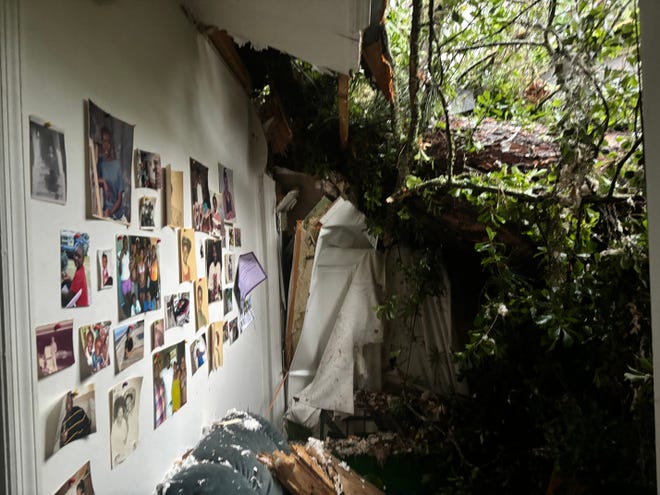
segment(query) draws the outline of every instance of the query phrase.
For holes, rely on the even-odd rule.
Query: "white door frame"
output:
[[[34,362],[35,346],[29,315],[27,215],[26,175],[23,148],[23,126],[21,97],[20,0],[0,0],[0,253],[0,350],[0,439],[2,443],[0,492],[10,494],[39,493],[39,472],[37,462],[35,426],[36,400]]]

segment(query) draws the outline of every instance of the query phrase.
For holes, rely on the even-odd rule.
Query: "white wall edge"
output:
[[[1,258],[0,273],[2,297],[0,328],[1,332],[0,381],[2,400],[0,407],[1,426],[3,439],[3,481],[0,487],[7,493],[39,493],[39,476],[37,465],[35,430],[35,393],[32,330],[29,319],[28,262],[25,165],[23,161],[23,133],[21,87],[20,13],[19,0],[1,0],[0,6],[0,154],[2,165],[0,176],[0,240]],[[9,329],[21,329],[14,333]]]

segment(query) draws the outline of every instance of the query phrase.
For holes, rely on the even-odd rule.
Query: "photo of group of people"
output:
[[[113,387],[109,392],[110,414],[110,427],[111,467],[114,468],[125,460],[137,447],[139,439],[139,420],[140,398],[143,377],[135,377]]]
[[[114,329],[115,370],[116,374],[122,371],[143,358],[144,354],[144,321],[141,320],[132,324],[120,326]]]
[[[162,172],[160,154],[137,149],[136,148],[135,155],[136,187],[141,188],[148,188],[157,190],[161,188],[162,178]]]
[[[155,218],[154,214],[155,214],[156,197],[145,196],[140,198],[139,205],[139,215],[140,220],[139,224],[141,229],[148,230],[153,230],[156,225]]]
[[[73,319],[67,319],[59,322],[43,325],[36,328],[36,343],[38,370],[38,380],[57,372],[74,364],[73,339]]]
[[[101,109],[90,100],[87,105],[88,111],[88,137],[90,180],[90,209],[92,217],[116,221],[125,224],[129,224],[131,220],[131,173],[133,158],[133,144],[134,126],[120,120]]]
[[[159,239],[150,237],[118,235],[116,239],[117,261],[117,273],[119,281],[117,285],[119,321],[143,313],[160,309],[160,277],[158,247]]]
[[[189,322],[190,302],[190,295],[188,292],[184,292],[165,296],[165,306],[166,310],[165,319],[165,330],[176,327],[180,327]]]
[[[110,365],[110,360],[108,340],[111,325],[111,321],[104,321],[89,325],[84,325],[79,328],[79,338],[81,350],[81,355],[86,359],[80,361],[81,378],[86,378],[106,367]]]
[[[55,495],[94,495],[94,492],[91,475],[90,462],[88,461],[75,473],[70,477],[63,484],[55,493]]]
[[[31,198],[62,204],[65,204],[67,199],[66,153],[65,152],[64,135],[49,124],[35,117],[30,116],[30,157],[31,179]]]
[[[67,392],[50,413],[46,430],[46,459],[62,448],[74,441],[82,439],[91,434],[96,432],[96,419],[95,406],[94,385],[91,384],[81,391],[72,390]]]
[[[185,340],[153,354],[153,377],[154,429],[158,427],[187,403],[187,374]]]
[[[61,230],[60,235],[60,254],[61,306],[65,308],[82,307],[89,306],[90,302],[90,296],[88,286],[88,281],[90,276],[89,259],[88,255],[89,245],[89,238],[88,234],[71,230]]]

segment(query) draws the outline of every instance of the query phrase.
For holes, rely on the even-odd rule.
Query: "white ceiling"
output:
[[[239,44],[248,41],[256,48],[272,47],[321,68],[344,74],[357,70],[359,66],[362,31],[368,26],[370,18],[371,0],[183,0],[183,4],[199,22],[226,30]]]

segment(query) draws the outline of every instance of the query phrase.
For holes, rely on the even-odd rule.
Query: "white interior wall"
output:
[[[95,258],[97,249],[113,246],[116,234],[150,235],[135,224],[139,193],[132,192],[133,225],[127,229],[119,224],[86,219],[85,121],[83,100],[88,98],[121,120],[135,124],[134,147],[161,153],[162,162],[184,172],[184,215],[186,227],[191,227],[189,156],[209,166],[209,188],[218,190],[218,161],[233,169],[237,224],[242,230],[243,246],[234,252],[255,251],[270,279],[253,291],[255,322],[234,345],[225,344],[224,367],[209,375],[207,363],[193,377],[188,363],[188,404],[154,431],[149,327],[152,321],[162,316],[162,310],[145,315],[145,358],[115,376],[114,365],[81,382],[78,364],[38,381],[35,388],[36,414],[35,429],[40,493],[52,493],[89,459],[96,493],[150,493],[176,458],[200,438],[201,429],[233,407],[268,415],[268,404],[280,374],[276,236],[273,224],[274,184],[262,174],[266,157],[264,136],[245,95],[206,40],[198,34],[173,1],[114,2],[29,0],[20,2],[22,101],[24,133],[25,183],[29,186],[28,115],[37,115],[65,132],[69,197],[65,206],[32,200],[26,188],[30,327],[27,332],[42,324],[73,318],[76,359],[79,351],[75,332],[79,326],[108,319],[117,324],[116,291],[97,291]],[[95,384],[97,433],[69,445],[44,462],[45,424],[51,409],[67,390],[90,384]],[[141,398],[139,447],[116,469],[110,470],[108,389],[113,385],[133,376],[144,376]],[[61,309],[59,299],[59,230],[72,229],[90,233],[90,308]],[[179,285],[175,230],[157,228],[152,235],[160,237],[161,294],[193,288],[189,283]],[[195,336],[193,323],[166,332],[166,346]],[[25,351],[36,381],[35,348]],[[223,318],[218,304],[211,306],[211,321]],[[197,245],[198,273],[205,271]],[[281,415],[282,405],[278,403],[274,415]],[[198,242],[207,236],[197,233]]]

